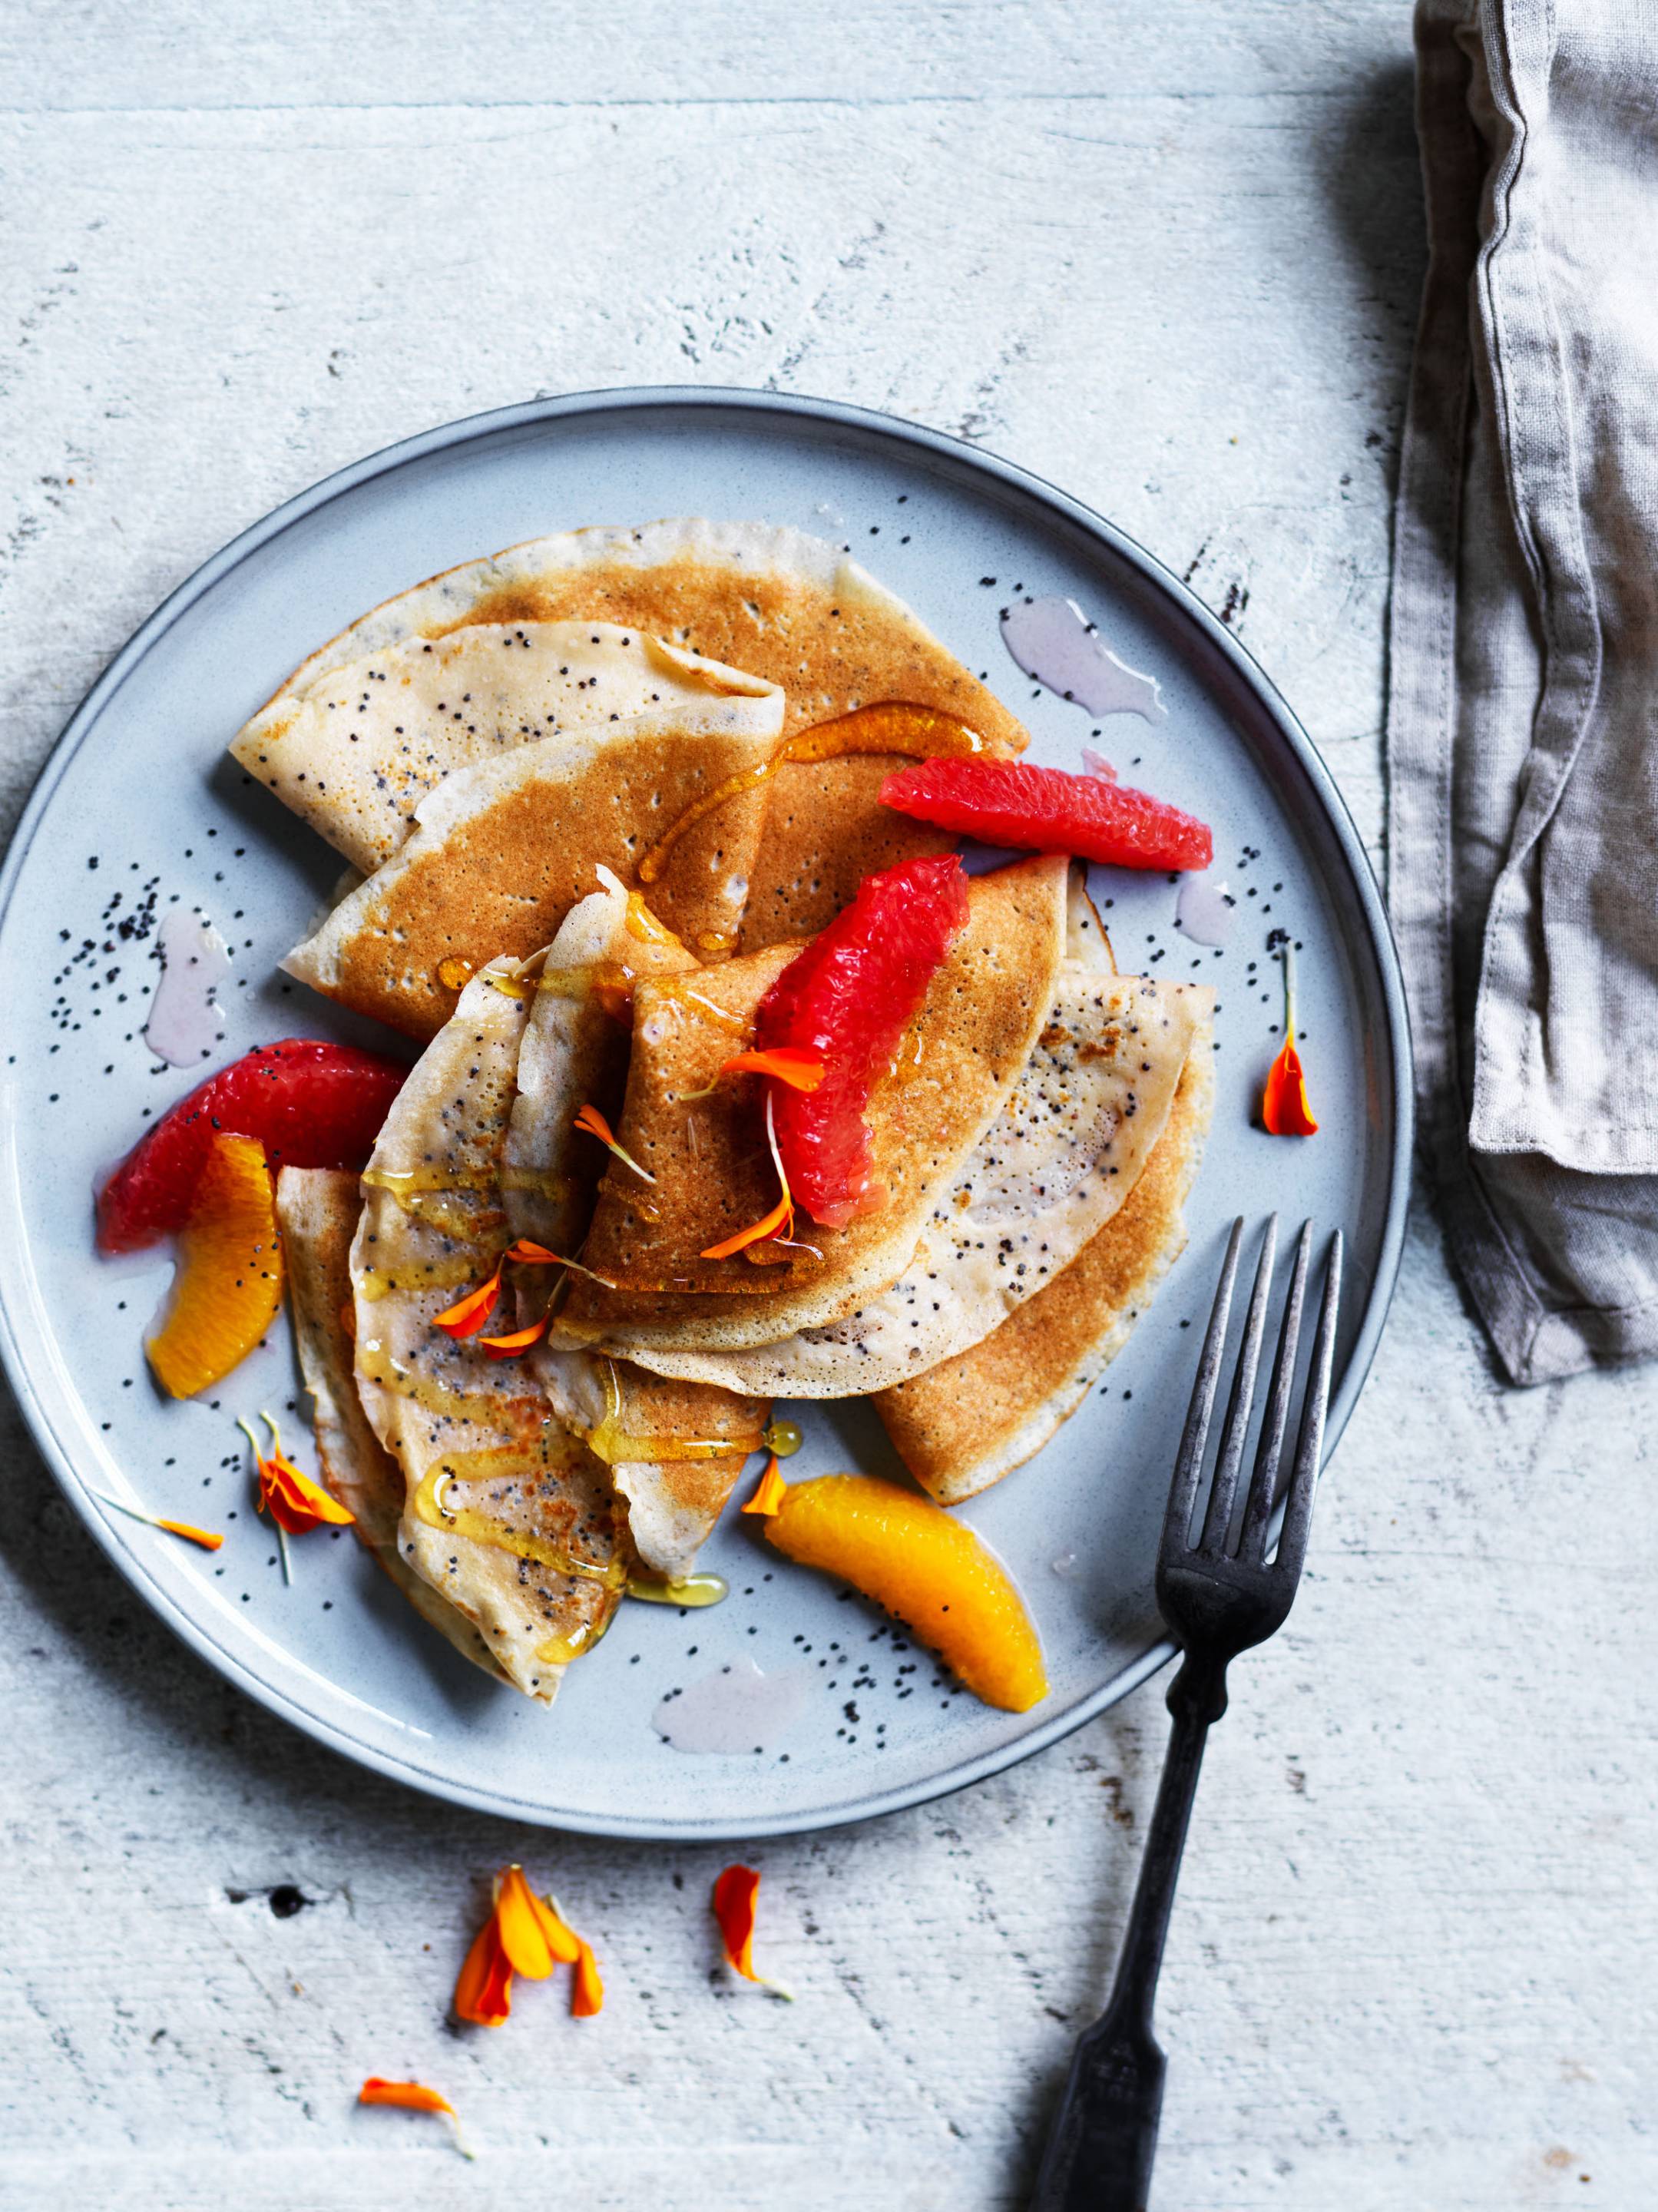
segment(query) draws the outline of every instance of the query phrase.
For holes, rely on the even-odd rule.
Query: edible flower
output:
[[[770,1239],[785,1240],[792,1237],[794,1223],[794,1207],[787,1180],[777,1147],[772,1096],[768,1093],[766,1112],[768,1139],[782,1192],[777,1205],[758,1221],[699,1255],[704,1259],[722,1259]]]
[[[617,1158],[648,1183],[654,1185],[657,1178],[644,1169],[616,1139],[605,1117],[592,1103],[586,1103],[574,1119],[573,1126],[577,1129],[594,1136]]]
[[[185,1540],[210,1552],[217,1552],[226,1540],[222,1534],[204,1530],[190,1524],[152,1514],[107,1493],[94,1491],[92,1494],[107,1505],[149,1525]]]
[[[570,2010],[577,2017],[590,2017],[602,2008],[603,1986],[592,1950],[569,1926],[554,1899],[537,1896],[531,1889],[520,1865],[514,1863],[495,1877],[493,1912],[471,1945],[457,1982],[452,2007],[458,2018],[489,2027],[501,2026],[510,2014],[513,1973],[535,1980],[545,1979],[558,1964],[574,1967]]]
[[[1319,1130],[1307,1097],[1303,1068],[1297,1048],[1292,947],[1287,939],[1281,946],[1284,981],[1285,1041],[1267,1073],[1262,1101],[1262,1120],[1269,1134],[1309,1137]]]
[[[824,1060],[799,1048],[784,1046],[766,1049],[748,1049],[726,1060],[719,1070],[721,1077],[737,1071],[768,1076],[805,1094],[817,1091],[827,1073]]]
[[[756,1972],[752,1959],[752,1944],[756,1922],[756,1905],[761,1877],[757,1871],[739,1864],[726,1869],[715,1881],[711,1904],[720,1930],[727,1964],[740,1975],[785,1999],[792,1999],[792,1991]]]
[[[777,1456],[774,1451],[769,1455],[767,1465],[752,1494],[740,1509],[743,1513],[770,1516],[777,1512],[788,1487],[780,1474]]]
[[[528,1327],[504,1335],[480,1337],[477,1341],[490,1359],[505,1360],[519,1357],[541,1339],[548,1326],[548,1316],[544,1314],[538,1321]]]
[[[296,1534],[307,1533],[322,1524],[342,1526],[353,1524],[356,1516],[296,1467],[285,1455],[276,1425],[268,1413],[259,1414],[270,1433],[270,1449],[262,1453],[252,1427],[240,1416],[237,1422],[252,1446],[258,1473],[258,1510],[269,1512],[282,1533]],[[285,1577],[290,1579],[285,1544],[282,1546]]]
[[[531,1240],[519,1239],[507,1251],[506,1258],[522,1264],[535,1265],[558,1265],[581,1274],[609,1289],[616,1288],[616,1284],[576,1261],[556,1254],[547,1248]]]
[[[357,2100],[359,2105],[382,2106],[428,2112],[446,2117],[452,2124],[455,2146],[469,2160],[475,2155],[461,2136],[459,2118],[454,2107],[438,2092],[418,2081],[398,2081],[372,2075],[363,2081]]]
[[[433,1325],[457,1341],[470,1338],[485,1328],[501,1294],[501,1268],[499,1265],[486,1282],[468,1292],[442,1313],[434,1316]]]

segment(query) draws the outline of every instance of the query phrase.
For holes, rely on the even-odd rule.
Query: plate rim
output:
[[[127,678],[184,613],[252,554],[331,502],[400,467],[501,432],[608,413],[689,407],[803,418],[816,426],[838,425],[932,453],[1032,499],[1103,545],[1175,604],[1261,703],[1308,782],[1331,829],[1363,919],[1385,1006],[1394,1115],[1387,1203],[1375,1277],[1353,1351],[1328,1416],[1326,1468],[1370,1375],[1394,1295],[1403,1254],[1414,1145],[1415,1103],[1410,1024],[1400,966],[1380,885],[1343,795],[1298,718],[1254,656],[1179,576],[1117,525],[1034,471],[961,438],[878,410],[799,393],[700,385],[619,386],[546,396],[463,416],[383,446],[319,479],[258,519],[195,568],[138,625],[88,688],[44,761],[0,866],[0,930],[3,933],[19,875],[67,766]],[[339,1755],[430,1796],[556,1831],[659,1843],[722,1842],[829,1830],[942,1799],[1037,1755],[1131,1692],[1176,1655],[1169,1638],[1154,1641],[1098,1689],[1008,1741],[947,1771],[827,1808],[699,1824],[558,1810],[422,1771],[416,1759],[381,1750],[266,1680],[214,1637],[120,1544],[37,1394],[0,1274],[0,1363],[36,1445],[64,1495],[110,1562],[171,1631],[216,1672],[276,1716]]]

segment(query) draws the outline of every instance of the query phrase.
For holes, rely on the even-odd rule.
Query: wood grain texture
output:
[[[1421,265],[1404,1],[1052,0],[857,0],[829,11],[774,1],[323,5],[0,5],[0,819],[7,827],[75,699],[149,607],[229,536],[330,468],[430,422],[544,391],[685,379],[830,393],[938,424],[1059,479],[1137,534],[1230,620],[1309,725],[1376,849],[1382,639],[1391,477]],[[597,2212],[1005,2212],[1021,2203],[1075,2032],[1102,1995],[1163,1735],[1155,1686],[1027,1767],[949,1802],[836,1836],[763,1846],[765,1956],[800,1995],[793,2008],[728,1984],[705,1903],[722,1856],[555,1839],[430,1804],[337,1762],[233,1693],[166,1636],[91,1550],[8,1410],[0,1449],[0,1669],[9,1742],[0,1816],[12,1882],[0,1953],[0,2207],[184,2212],[489,2206],[550,2187]],[[1658,1985],[1654,1516],[1645,1510],[1658,1378],[1642,1371],[1516,1395],[1497,1388],[1425,1219],[1416,1221],[1389,1337],[1322,1498],[1307,1585],[1287,1632],[1242,1666],[1202,1787],[1160,2013],[1172,2061],[1157,2212],[1625,2212],[1658,2199],[1650,2092]],[[508,2031],[451,2033],[443,2008],[488,1870],[519,1855],[550,1882],[604,1958],[610,1999],[592,2023],[531,1989]],[[422,2075],[451,2094],[488,2156],[464,2167],[428,2122],[349,2104],[366,2073]]]

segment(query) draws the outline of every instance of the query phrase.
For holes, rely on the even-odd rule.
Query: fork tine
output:
[[[1284,1310],[1264,1420],[1239,1540],[1237,1557],[1257,1563],[1264,1557],[1268,1524],[1276,1499],[1278,1473],[1294,1381],[1314,1224],[1310,1219],[1304,1224],[1297,1241],[1292,1278]]]
[[[1181,1556],[1188,1550],[1190,1522],[1218,1381],[1244,1224],[1242,1215],[1234,1221],[1207,1329],[1169,1492],[1163,1539],[1163,1557]]]
[[[1248,1431],[1272,1285],[1276,1251],[1278,1217],[1272,1213],[1265,1224],[1254,1283],[1236,1370],[1199,1546],[1206,1553],[1218,1554],[1225,1550]]]
[[[1294,1580],[1298,1578],[1304,1559],[1314,1496],[1320,1466],[1332,1372],[1344,1243],[1339,1231],[1332,1239],[1317,1334],[1315,1340],[1296,1457],[1286,1498],[1284,1517],[1274,1565]]]

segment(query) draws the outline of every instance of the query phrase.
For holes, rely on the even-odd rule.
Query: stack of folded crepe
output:
[[[792,531],[678,522],[548,538],[435,580],[366,617],[307,663],[234,741],[236,757],[343,853],[359,877],[287,968],[323,991],[429,1042],[386,1123],[364,1177],[285,1169],[277,1194],[322,1468],[387,1571],[457,1648],[531,1696],[550,1701],[564,1668],[601,1636],[628,1584],[685,1577],[780,1399],[871,1395],[915,1478],[944,1504],[971,1496],[1031,1456],[1088,1393],[1183,1243],[1182,1211],[1210,1115],[1210,993],[1118,974],[1076,867],[1048,856],[972,878],[969,920],[909,1025],[865,1115],[885,1206],[841,1229],[803,1229],[774,1266],[707,1255],[775,1198],[757,1077],[721,1077],[773,981],[872,871],[949,842],[878,806],[879,753],[770,762],[799,732],[893,704],[1005,756],[1025,744],[1022,728],[903,606],[835,550]],[[471,1290],[498,1282],[493,1319],[470,1336],[434,1324]]]

